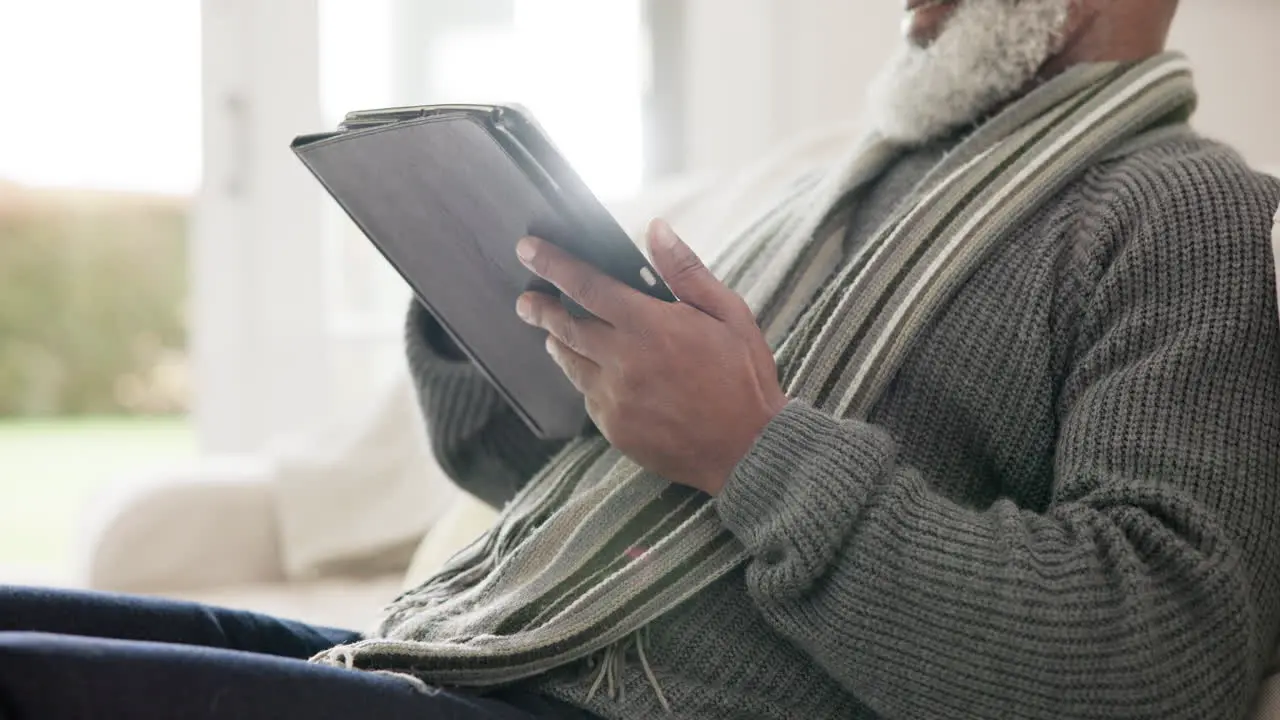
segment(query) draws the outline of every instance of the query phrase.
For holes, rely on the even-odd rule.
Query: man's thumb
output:
[[[655,268],[678,299],[722,320],[727,320],[726,314],[732,312],[726,302],[737,300],[735,295],[721,284],[687,244],[682,241],[666,221],[657,219],[650,223],[647,234],[650,255]]]

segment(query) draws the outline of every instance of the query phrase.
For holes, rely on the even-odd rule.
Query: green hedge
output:
[[[0,183],[0,416],[43,416],[97,414],[151,414],[183,411],[186,403],[185,362],[185,329],[187,201],[172,198],[73,191],[34,191]]]

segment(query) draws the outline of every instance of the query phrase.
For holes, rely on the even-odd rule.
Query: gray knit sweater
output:
[[[1187,135],[1095,167],[1037,214],[973,276],[918,344],[867,423],[838,420],[794,402],[765,430],[715,503],[722,520],[756,557],[745,569],[725,577],[652,626],[650,662],[677,716],[692,718],[1175,718],[1245,716],[1280,627],[1280,337],[1269,238],[1280,182],[1251,172],[1230,149]],[[461,487],[496,505],[509,499],[558,447],[535,440],[475,369],[447,353],[429,316],[415,305],[409,318],[408,352],[436,455]],[[587,685],[578,668],[565,668],[531,685],[607,718],[657,718],[662,712],[638,665],[629,668],[622,700],[585,700]],[[867,207],[879,214],[936,159],[934,147],[898,163]]]

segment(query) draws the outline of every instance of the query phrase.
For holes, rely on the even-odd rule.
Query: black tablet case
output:
[[[477,365],[537,436],[548,439],[573,437],[589,426],[582,398],[544,349],[545,332],[522,323],[513,311],[517,297],[528,289],[555,291],[520,264],[513,248],[520,237],[533,233],[562,246],[633,287],[663,300],[674,300],[634,244],[586,188],[534,126],[522,124],[512,133],[512,118],[497,107],[490,112],[426,112],[388,122],[354,122],[340,132],[297,137],[292,146],[297,155],[400,274],[462,350]]]

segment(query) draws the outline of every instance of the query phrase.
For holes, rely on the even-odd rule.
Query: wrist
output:
[[[742,444],[738,452],[732,454],[732,460],[723,467],[712,473],[708,481],[703,484],[704,491],[713,496],[718,496],[743,460],[750,454],[757,441],[762,437],[769,426],[786,408],[791,400],[779,390],[776,396],[767,400],[758,422],[754,423],[748,441]]]

